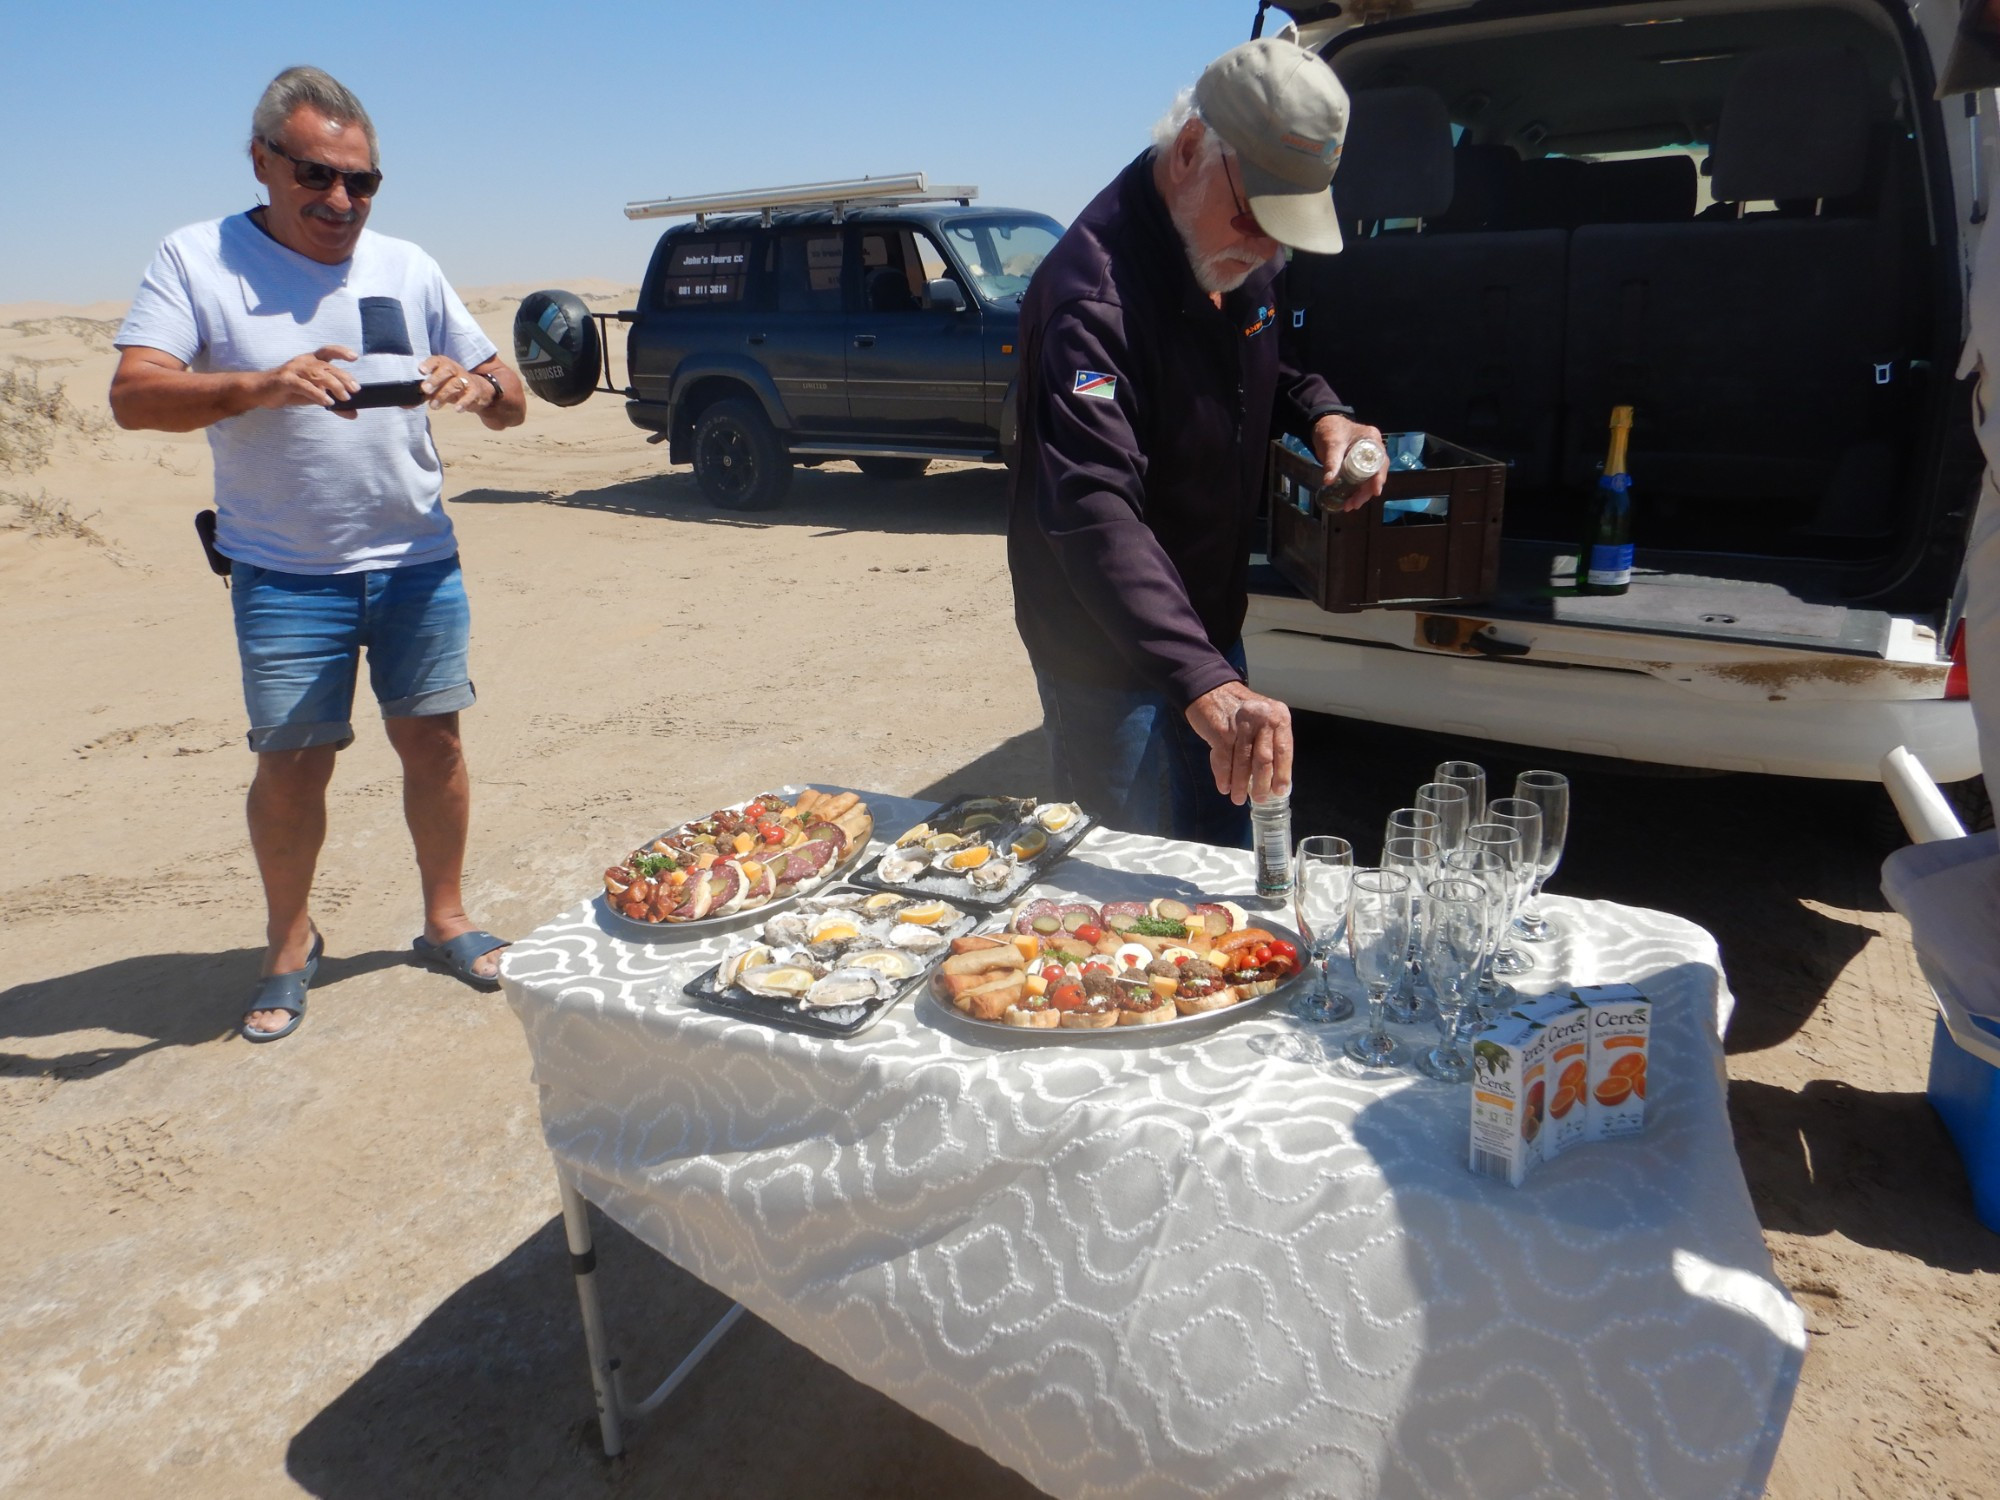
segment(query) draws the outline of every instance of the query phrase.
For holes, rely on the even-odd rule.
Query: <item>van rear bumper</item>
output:
[[[1907,746],[1937,782],[1961,781],[1980,772],[1976,730],[1968,702],[1869,694],[1860,684],[1852,694],[1788,698],[1718,697],[1647,672],[1427,652],[1378,642],[1360,643],[1269,626],[1254,609],[1244,639],[1252,684],[1296,708],[1485,741],[1690,768],[1862,781],[1879,781],[1881,758],[1899,744]]]

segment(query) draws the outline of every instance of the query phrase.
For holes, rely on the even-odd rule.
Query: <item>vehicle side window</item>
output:
[[[929,280],[951,275],[944,255],[927,235],[909,228],[864,232],[861,236],[864,306],[872,313],[916,312],[925,308],[924,296]]]
[[[749,269],[749,245],[747,240],[696,238],[677,241],[671,251],[662,286],[662,302],[668,309],[679,311],[700,307],[742,303]]]
[[[835,228],[830,231],[788,231],[778,238],[778,308],[783,312],[842,311],[842,233]]]

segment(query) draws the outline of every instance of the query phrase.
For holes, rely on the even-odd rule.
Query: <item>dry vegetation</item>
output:
[[[71,538],[102,549],[114,561],[123,561],[108,539],[91,525],[98,513],[79,516],[66,501],[52,500],[44,491],[32,496],[10,491],[0,491],[0,530],[24,531],[34,538]]]
[[[18,361],[0,375],[0,472],[30,472],[46,463],[56,436],[65,430],[87,435],[102,431],[106,424],[103,416],[77,408],[67,397],[65,383],[59,380],[45,386],[36,368]]]

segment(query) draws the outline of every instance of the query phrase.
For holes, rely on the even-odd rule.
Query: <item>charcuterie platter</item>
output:
[[[757,911],[771,912],[787,906],[854,864],[867,848],[874,826],[867,806],[854,792],[828,793],[812,788],[785,787],[680,824],[637,848],[620,863],[605,870],[602,909],[609,928],[647,942],[684,942]]]
[[[953,941],[972,929],[977,917],[936,898],[910,897],[843,886],[798,899],[791,909],[768,916],[755,931],[735,939],[719,961],[687,984],[683,991],[709,1007],[760,1022],[845,1037],[867,1030],[898,1001],[923,984],[946,957]]]
[[[985,912],[1010,907],[1029,886],[1045,878],[1097,822],[1073,802],[1038,803],[1031,798],[964,796],[942,806],[922,822],[900,834],[891,848],[851,878],[857,884],[905,895],[932,895]]]
[[[954,941],[928,987],[931,1000],[970,1024],[1036,1040],[1063,1041],[1112,1030],[1149,1039],[1230,1017],[1279,993],[1304,975],[1297,934],[1225,900],[1192,902],[1169,898],[1105,903],[1042,896],[1020,904],[1003,921]]]

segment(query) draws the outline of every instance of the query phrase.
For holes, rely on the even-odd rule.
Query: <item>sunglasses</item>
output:
[[[330,189],[336,180],[342,181],[350,198],[370,198],[378,191],[383,179],[382,171],[375,170],[344,171],[319,162],[295,157],[268,139],[262,142],[266,149],[292,164],[295,182],[308,190],[318,192]]]
[[[1229,222],[1232,230],[1239,235],[1248,238],[1269,238],[1248,206],[1246,198],[1238,188],[1236,177],[1230,165],[1231,157],[1225,152],[1223,162],[1234,202],[1240,210]]]

